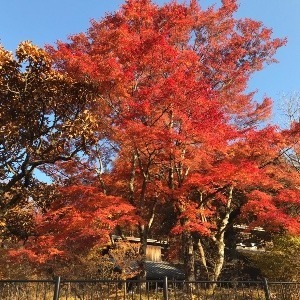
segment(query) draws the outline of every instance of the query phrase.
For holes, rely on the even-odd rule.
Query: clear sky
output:
[[[7,50],[14,51],[20,41],[29,40],[40,46],[53,43],[58,39],[65,41],[68,35],[84,31],[88,28],[90,19],[99,19],[104,16],[106,12],[116,11],[125,0],[27,0],[0,0],[1,7],[0,14],[0,41]],[[279,50],[276,57],[280,63],[268,66],[262,71],[253,76],[249,86],[250,90],[258,90],[256,97],[258,101],[265,95],[272,97],[275,103],[274,111],[276,122],[281,122],[281,113],[279,109],[282,105],[282,95],[300,91],[300,0],[239,0],[240,7],[236,17],[249,17],[263,22],[265,26],[273,28],[274,37],[288,37],[288,44]],[[221,0],[199,0],[200,5],[204,8],[213,4],[219,5]],[[154,0],[157,4],[162,4],[168,0]]]

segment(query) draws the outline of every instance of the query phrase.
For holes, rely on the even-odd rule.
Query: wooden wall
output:
[[[147,245],[146,254],[147,260],[153,261],[156,262],[160,262],[162,260],[161,257],[161,246]]]

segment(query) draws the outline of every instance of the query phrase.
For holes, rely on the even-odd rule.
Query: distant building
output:
[[[147,280],[160,280],[166,277],[170,279],[183,280],[186,278],[184,272],[168,262],[163,261],[163,252],[168,245],[168,241],[163,241],[152,239],[147,239],[146,258],[144,265]],[[140,238],[134,237],[126,237],[126,240],[131,243],[140,244]],[[121,240],[121,237],[115,236],[112,238],[116,241]],[[138,268],[137,262],[135,262],[132,268]]]

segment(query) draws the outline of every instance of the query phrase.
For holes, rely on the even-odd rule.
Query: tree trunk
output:
[[[140,242],[141,244],[139,254],[140,254],[140,258],[138,262],[139,268],[140,269],[139,276],[140,279],[145,280],[146,278],[146,268],[145,264],[146,260],[147,242],[148,236],[148,227],[144,225],[140,225],[139,228]]]
[[[216,254],[217,256],[214,269],[212,276],[212,280],[217,281],[221,273],[224,264],[225,256],[225,246],[224,237],[226,228],[229,222],[230,212],[231,214],[232,209],[231,205],[233,196],[233,186],[231,186],[229,190],[229,193],[225,211],[224,215],[221,221],[219,226],[218,231],[214,239],[215,244],[217,249],[217,253]]]
[[[186,278],[187,281],[195,281],[195,258],[194,247],[193,238],[191,234],[192,233],[186,232],[184,233],[183,234],[184,256],[184,262]]]
[[[203,247],[201,240],[201,238],[198,238],[197,249],[199,253],[201,263],[205,271],[206,275],[206,279],[209,280],[209,271],[208,269],[206,257],[204,248]]]
[[[217,241],[216,240],[217,252],[217,258],[216,260],[214,269],[212,279],[213,281],[217,281],[221,273],[224,263],[224,255],[225,249],[224,236]]]

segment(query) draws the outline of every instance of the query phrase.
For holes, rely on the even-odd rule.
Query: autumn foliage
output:
[[[93,140],[95,126],[91,122],[91,116],[87,109],[90,108],[97,92],[88,81],[77,81],[73,78],[59,72],[53,68],[53,60],[45,50],[38,47],[27,41],[19,44],[14,56],[3,48],[0,48],[0,192],[0,230],[2,235],[13,234],[24,236],[24,229],[27,225],[25,221],[21,226],[7,226],[8,222],[12,224],[10,216],[15,215],[18,210],[21,215],[22,210],[32,206],[31,199],[40,207],[46,207],[48,197],[51,192],[51,188],[36,179],[35,173],[37,169],[47,165],[52,165],[57,162],[71,160],[78,152],[83,151],[88,144]]]
[[[44,169],[58,186],[59,196],[37,219],[37,236],[29,239],[23,251],[42,263],[55,256],[69,260],[95,246],[107,243],[109,234],[117,231],[122,236],[133,232],[141,238],[141,266],[145,257],[148,236],[177,237],[179,259],[182,253],[188,279],[195,279],[195,258],[199,259],[208,279],[218,280],[224,264],[225,234],[234,225],[243,223],[250,227],[261,226],[270,231],[299,233],[299,175],[285,158],[293,140],[291,131],[281,131],[277,126],[261,125],[270,116],[272,101],[268,97],[259,102],[254,101],[255,93],[247,92],[247,83],[253,73],[262,69],[266,64],[275,62],[274,53],[287,41],[272,38],[272,31],[259,22],[249,19],[235,19],[234,14],[238,7],[237,1],[223,1],[220,9],[210,8],[204,10],[193,0],[186,4],[172,2],[159,6],[148,0],[127,0],[118,12],[108,15],[99,21],[93,20],[87,32],[71,36],[68,43],[58,42],[55,48],[48,45],[47,52],[53,60],[55,71],[77,82],[88,82],[96,98],[87,100],[86,110],[81,112],[86,118],[72,119],[71,135],[64,137],[66,143],[78,133],[85,138],[84,146],[73,161],[74,165],[57,164]],[[80,133],[92,127],[94,131],[87,136]],[[78,131],[75,126],[89,125]],[[60,135],[60,128],[54,133]]]
[[[110,244],[110,236],[112,231],[117,225],[124,226],[133,222],[133,207],[120,198],[105,195],[95,187],[87,186],[70,186],[59,189],[57,192],[56,198],[45,214],[37,214],[35,221],[35,233],[26,243],[26,247],[14,251],[10,251],[10,256],[18,259],[25,257],[31,262],[39,264],[42,270],[46,270],[52,276],[57,275],[59,271],[69,266],[69,271],[71,271],[71,266],[77,266],[82,264],[91,253],[91,250],[99,248],[100,249]]]

